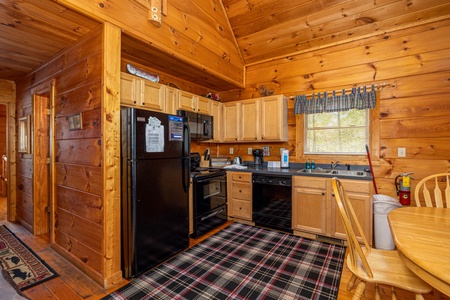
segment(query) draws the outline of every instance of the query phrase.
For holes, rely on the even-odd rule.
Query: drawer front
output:
[[[232,198],[235,198],[250,201],[252,200],[252,186],[250,183],[232,182],[232,189],[231,193]]]
[[[346,192],[352,192],[356,193],[369,194],[371,193],[372,181],[352,180],[344,179],[340,180]]]
[[[235,181],[251,182],[252,178],[252,173],[242,172],[233,172],[232,176],[232,180]]]
[[[318,178],[307,176],[293,176],[294,182],[294,186],[297,187],[315,188],[320,189],[326,189],[327,182],[327,178]]]
[[[232,208],[233,206],[232,216],[249,220],[251,220],[252,216],[251,202],[249,201],[245,201],[236,199],[232,199],[233,203]]]

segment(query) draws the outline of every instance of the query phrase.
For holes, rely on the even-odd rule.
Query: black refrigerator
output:
[[[189,245],[189,229],[188,210],[190,175],[190,139],[187,118],[132,108],[121,107],[121,176],[122,248],[122,270],[125,278],[133,278],[153,267],[177,253],[186,249]]]

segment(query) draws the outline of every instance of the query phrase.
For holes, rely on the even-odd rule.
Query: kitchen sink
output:
[[[302,169],[298,171],[296,171],[300,173],[304,173],[321,174],[329,174],[334,170],[320,169]]]
[[[368,174],[364,171],[358,171],[342,170],[322,169],[302,169],[296,172],[301,173],[307,173],[321,175],[331,175],[357,177],[364,177]]]
[[[359,177],[366,176],[366,172],[362,171],[358,171],[340,170],[333,170],[329,173],[333,175],[351,176],[357,176]]]

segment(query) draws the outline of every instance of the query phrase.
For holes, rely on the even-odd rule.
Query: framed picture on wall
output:
[[[69,128],[69,130],[81,130],[82,128],[82,115],[80,112],[79,114],[75,114],[70,116],[68,116]]]
[[[30,153],[31,149],[30,148],[30,116],[26,116],[26,117],[19,118],[18,123],[18,152],[21,153]]]

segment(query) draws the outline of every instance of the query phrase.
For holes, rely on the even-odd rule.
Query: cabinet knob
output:
[[[324,194],[326,193],[322,192],[322,196],[326,195]]]
[[[243,191],[239,190],[239,194],[240,193]]]
[[[335,197],[335,195],[336,194],[332,193],[332,197]]]
[[[145,106],[145,102],[143,102],[142,105]]]

